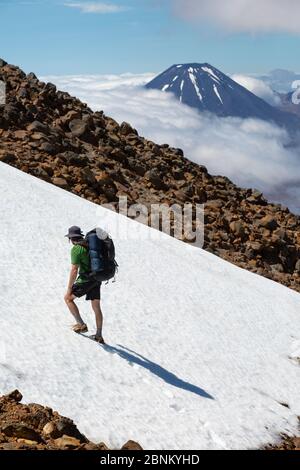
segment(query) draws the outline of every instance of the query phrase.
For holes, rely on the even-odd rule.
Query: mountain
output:
[[[42,403],[73,419],[86,437],[94,442],[102,440],[111,448],[120,448],[129,438],[137,440],[144,449],[251,449],[274,441],[280,433],[293,434],[298,430],[299,400],[299,387],[297,359],[299,355],[300,295],[285,287],[241,269],[205,251],[192,247],[164,234],[155,231],[147,227],[0,162],[1,240],[0,254],[2,267],[0,296],[1,340],[1,393],[7,393],[16,388],[21,389],[26,403]],[[108,346],[102,347],[87,337],[74,334],[70,328],[72,321],[63,300],[68,275],[70,246],[64,236],[66,228],[78,222],[85,231],[99,223],[109,228],[116,245],[116,258],[120,266],[117,281],[103,287],[104,333]],[[80,300],[79,305],[88,324],[90,333],[95,332],[94,316],[85,302]],[[130,238],[124,237],[124,233],[135,234]]]
[[[224,176],[212,176],[205,167],[192,162],[185,157],[182,150],[173,148],[167,144],[159,145],[142,137],[126,122],[120,124],[100,111],[94,112],[84,103],[64,92],[57,90],[54,84],[39,81],[33,73],[25,74],[19,67],[0,62],[0,78],[6,82],[7,93],[5,106],[0,106],[0,161],[8,164],[97,204],[111,203],[118,210],[119,196],[127,196],[129,206],[136,203],[144,204],[147,208],[154,203],[178,204],[181,208],[184,203],[199,204],[205,203],[205,220],[204,249],[239,266],[300,291],[299,275],[300,271],[300,218],[281,205],[268,203],[262,193],[250,188],[240,188]],[[175,228],[173,223],[171,235]]]
[[[286,94],[282,93],[277,93],[277,96],[280,98],[281,102],[279,106],[279,108],[286,112],[287,112],[293,113],[300,117],[300,105],[293,102],[293,97],[296,91],[298,100],[300,95],[298,91],[294,90],[293,92],[290,92]]]
[[[174,65],[159,75],[147,84],[145,88],[152,89],[157,89],[174,94],[180,102],[197,109],[202,112],[207,111],[221,117],[233,116],[243,118],[255,118],[265,120],[287,128],[291,130],[295,130],[300,129],[300,119],[287,113],[285,113],[275,108],[240,85],[219,70],[207,63],[202,64],[192,63],[186,64]]]
[[[294,81],[300,80],[300,74],[295,72],[282,69],[276,69],[265,75],[258,77],[260,79],[264,81],[275,91],[279,93],[286,94],[292,91],[292,85]]]

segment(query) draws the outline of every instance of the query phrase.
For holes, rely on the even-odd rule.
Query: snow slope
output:
[[[130,438],[138,440],[144,448],[219,449],[254,448],[275,438],[277,432],[295,432],[297,425],[296,415],[300,413],[299,390],[299,366],[288,356],[299,355],[300,339],[300,296],[291,290],[238,268],[204,251],[189,246],[95,205],[1,163],[0,167],[1,273],[0,308],[1,323],[0,338],[0,394],[18,388],[23,392],[25,402],[38,402],[55,408],[62,414],[74,419],[82,432],[95,441],[103,440],[111,446],[119,446]],[[63,237],[68,227],[77,223],[87,230],[97,225],[109,226],[116,243],[120,271],[116,283],[103,287],[103,308],[105,315],[105,337],[110,346],[104,348],[87,338],[74,334],[69,327],[72,322],[63,301],[69,264],[69,244]],[[94,320],[87,302],[79,301],[82,311],[93,334]],[[291,408],[283,407],[280,402],[287,403]],[[127,231],[132,239],[124,236]]]

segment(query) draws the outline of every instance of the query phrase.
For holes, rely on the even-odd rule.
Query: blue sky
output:
[[[0,0],[1,27],[0,32],[0,56],[11,63],[18,64],[27,72],[32,71],[40,75],[53,74],[90,74],[160,72],[174,63],[193,62],[208,62],[228,73],[263,73],[279,67],[298,71],[300,38],[295,32],[275,31],[263,32],[229,31],[212,22],[202,21],[191,21],[171,6],[180,4],[180,0],[108,0],[104,2],[82,0]],[[104,13],[95,12],[96,9],[117,10]],[[89,6],[93,12],[87,13],[81,10]],[[191,6],[194,0],[187,0]]]

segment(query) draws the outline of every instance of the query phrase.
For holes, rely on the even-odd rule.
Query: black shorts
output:
[[[85,295],[86,295],[86,300],[100,300],[100,296],[101,282],[91,280],[88,281],[83,283],[75,283],[72,288],[72,294],[79,298]]]

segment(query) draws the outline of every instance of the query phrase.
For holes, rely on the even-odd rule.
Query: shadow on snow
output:
[[[181,379],[171,372],[161,366],[130,349],[125,347],[121,345],[116,345],[119,347],[111,346],[106,344],[100,346],[109,353],[116,354],[120,357],[125,360],[130,364],[134,363],[141,367],[142,367],[161,379],[168,384],[175,387],[189,392],[197,395],[203,398],[212,399],[214,400],[214,397],[207,393],[206,391],[199,387]],[[88,338],[88,336],[82,335]]]

